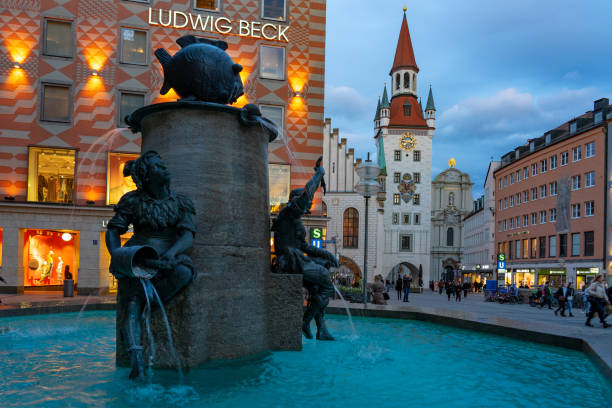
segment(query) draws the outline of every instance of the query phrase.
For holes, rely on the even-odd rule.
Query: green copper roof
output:
[[[377,163],[380,169],[381,169],[380,174],[385,176],[387,175],[386,168],[386,163],[384,149],[383,136],[379,131],[378,142],[378,154]]]
[[[385,83],[383,94],[381,105],[381,108],[390,108],[390,103],[388,97],[387,88],[386,90],[386,85]]]
[[[376,107],[376,112],[374,120],[376,121],[376,120],[380,119],[380,109],[381,105],[380,98],[378,100],[377,109]]]
[[[425,111],[432,110],[436,111],[435,106],[432,91],[431,84],[430,86],[429,93]]]

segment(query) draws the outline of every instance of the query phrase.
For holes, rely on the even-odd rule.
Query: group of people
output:
[[[461,283],[460,281],[449,281],[445,282],[441,280],[438,284],[439,295],[441,295],[444,289],[448,297],[448,301],[450,301],[451,295],[454,296],[455,301],[459,302],[461,301],[462,293],[463,291],[463,298],[467,297],[468,294],[473,288],[472,284],[468,282]]]
[[[404,302],[409,302],[410,288],[413,280],[411,276],[405,273],[403,277],[398,277],[395,284],[395,289],[397,293],[397,299],[400,300],[400,299]],[[402,297],[403,294],[403,299]]]
[[[449,281],[442,280],[438,281],[430,281],[430,289],[435,292],[436,290],[441,295],[445,291],[445,287],[448,293],[448,287],[449,285],[453,286],[456,291],[456,286],[459,285],[464,292],[464,297],[466,297],[468,292],[472,292],[477,293],[481,292],[484,286],[484,282],[464,282],[462,285],[460,281]]]

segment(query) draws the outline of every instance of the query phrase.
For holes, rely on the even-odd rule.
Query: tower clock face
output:
[[[410,151],[414,149],[416,147],[417,143],[417,139],[412,135],[408,132],[404,132],[400,140],[400,147],[405,151]]]

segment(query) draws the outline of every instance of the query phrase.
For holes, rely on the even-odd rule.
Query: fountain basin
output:
[[[173,370],[155,370],[150,384],[135,384],[125,380],[129,369],[114,366],[115,348],[114,312],[85,312],[79,320],[76,313],[0,319],[0,383],[3,407],[107,406],[120,407],[136,406],[237,407],[334,406],[367,407],[378,405],[390,407],[421,406],[448,408],[454,406],[493,406],[501,408],[523,406],[539,406],[544,402],[553,407],[607,406],[612,397],[611,387],[588,357],[581,352],[423,322],[391,319],[354,318],[357,336],[353,335],[346,317],[328,315],[328,323],[338,342],[303,341],[303,352],[271,352],[244,359],[210,362],[187,372],[181,386]],[[566,367],[563,375],[559,375],[559,365]]]

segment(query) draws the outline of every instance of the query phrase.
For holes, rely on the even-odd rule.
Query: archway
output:
[[[418,285],[419,279],[419,272],[418,267],[408,262],[401,262],[393,267],[386,277],[388,279],[394,284],[398,277],[402,277],[406,274],[410,275],[412,279],[413,285]]]
[[[355,261],[350,258],[344,256],[340,256],[339,259],[340,266],[337,271],[342,275],[352,275],[348,281],[349,283],[345,286],[359,286],[359,283],[362,277],[362,273],[361,270]]]
[[[458,262],[452,258],[448,258],[442,261],[443,275],[441,278],[446,281],[450,281],[454,280],[458,278],[456,271],[458,270],[459,266]]]

